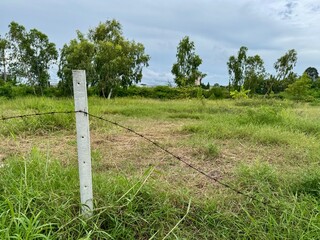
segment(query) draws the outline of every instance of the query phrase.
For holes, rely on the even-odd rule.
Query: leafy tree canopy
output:
[[[317,69],[313,67],[309,67],[303,72],[305,73],[314,81],[319,78],[319,75]]]
[[[29,84],[33,85],[40,86],[41,90],[45,87],[49,85],[49,79],[50,77],[48,71],[50,67],[58,57],[58,53],[56,49],[55,44],[50,42],[47,36],[43,33],[36,29],[32,29],[28,32],[25,27],[15,22],[11,22],[9,26],[9,31],[8,36],[11,50],[9,56],[9,68],[10,72],[18,78],[26,78]]]
[[[231,83],[234,88],[234,89],[239,91],[244,82],[245,71],[245,67],[247,58],[247,54],[248,48],[244,46],[241,46],[239,50],[237,56],[231,56],[229,57],[229,61],[227,62],[228,70],[229,75]]]
[[[264,79],[265,73],[264,62],[259,55],[251,56],[247,56],[248,47],[242,46],[239,50],[237,56],[230,56],[229,60],[227,63],[230,80],[230,84],[232,85],[235,90],[240,91],[243,85],[245,89],[249,89],[253,93],[255,93],[258,87],[260,82]]]
[[[110,97],[113,89],[119,86],[126,87],[141,81],[143,67],[148,67],[149,55],[145,54],[145,50],[143,45],[134,41],[129,41],[123,37],[121,24],[115,20],[108,21],[101,23],[96,27],[89,30],[88,37],[85,37],[83,33],[78,32],[78,39],[71,40],[69,44],[66,44],[61,51],[61,55],[58,74],[61,79],[60,86],[69,91],[71,91],[72,82],[71,69],[83,69],[87,71],[88,82],[93,86],[97,86],[102,95]]]
[[[201,81],[202,78],[206,76],[206,74],[204,74],[198,70],[199,67],[202,63],[202,59],[195,53],[195,49],[194,42],[190,41],[189,36],[185,36],[180,42],[177,48],[177,52],[176,56],[177,58],[177,62],[173,64],[171,72],[175,77],[174,82],[180,87],[194,86],[198,79]]]
[[[1,75],[4,81],[7,81],[7,59],[6,54],[7,50],[9,47],[9,41],[8,43],[7,39],[1,37],[1,34],[0,36],[0,69]]]
[[[293,68],[295,67],[297,60],[297,53],[295,49],[291,49],[284,55],[277,60],[274,65],[274,67],[276,71],[276,77],[278,81],[284,80],[285,79],[289,77],[289,75],[293,73]]]
[[[285,89],[285,91],[292,99],[299,100],[303,100],[307,98],[309,94],[309,92],[311,88],[311,80],[306,72],[300,78],[293,83],[288,85],[288,88]]]

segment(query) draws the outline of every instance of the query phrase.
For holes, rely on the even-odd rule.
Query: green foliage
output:
[[[263,106],[256,108],[252,109],[248,109],[245,115],[240,116],[239,121],[244,124],[255,124],[259,125],[268,124],[274,125],[272,124],[279,124],[283,121],[281,114],[281,108],[265,106]]]
[[[82,69],[86,70],[86,80],[89,85],[94,85],[95,77],[94,68],[92,62],[93,57],[95,49],[93,44],[84,38],[83,39],[79,33],[78,36],[79,40],[75,39],[70,41],[69,45],[65,44],[61,51],[59,65],[59,69],[58,73],[57,73],[61,80],[58,84],[58,88],[61,90],[64,95],[70,95],[73,93],[72,70],[75,69]]]
[[[9,43],[7,39],[1,37],[1,34],[0,37],[0,78],[1,76],[6,83],[7,79],[7,51],[9,48]]]
[[[220,99],[227,98],[229,95],[229,93],[226,88],[219,86],[215,86],[211,88],[210,87],[209,91],[205,92],[205,96],[210,99]]]
[[[264,80],[266,75],[265,72],[264,63],[260,56],[258,55],[254,55],[256,56],[248,56],[246,60],[245,73],[243,86],[245,87],[243,88],[250,90],[250,93],[254,94],[255,93],[259,92],[261,84]]]
[[[310,91],[312,82],[308,75],[305,73],[296,81],[288,86],[288,87],[285,91],[289,97],[290,98],[296,100],[306,100],[310,99]]]
[[[295,82],[297,78],[297,74],[294,73],[293,70],[296,64],[297,60],[297,53],[295,49],[290,49],[286,54],[282,56],[274,63],[274,67],[276,71],[276,76],[270,75],[266,85],[265,95],[269,95],[273,92],[274,93],[278,93],[283,91],[291,84]]]
[[[230,92],[230,96],[234,99],[247,99],[248,97],[248,93],[251,91],[249,90],[244,89],[244,88],[242,85],[240,91],[236,90]]]
[[[40,135],[55,131],[64,130],[69,130],[73,129],[74,125],[74,115],[66,114],[60,115],[47,115],[35,117],[14,119],[7,121],[3,122],[0,126],[0,135],[4,135],[6,136],[10,135],[29,134],[38,134]],[[0,105],[0,112],[2,112],[4,116],[10,116],[23,114],[43,112],[58,111],[64,111],[73,109],[73,105],[72,100],[69,101],[65,99],[63,100],[52,99],[43,97],[18,97],[16,95],[14,99],[10,99],[2,100],[2,105]],[[16,87],[12,87],[13,91],[16,91]],[[19,91],[28,89],[19,88]],[[18,95],[19,96],[23,95],[20,92]],[[9,109],[4,106],[10,106]]]
[[[201,79],[207,75],[197,70],[202,63],[202,59],[195,53],[195,49],[194,42],[190,41],[189,36],[185,36],[180,42],[177,48],[177,52],[176,56],[177,58],[177,62],[173,64],[171,72],[175,76],[174,80],[178,87],[186,87],[195,86],[196,80]]]
[[[240,91],[242,86],[250,90],[252,94],[256,93],[259,88],[259,86],[264,79],[265,75],[265,70],[263,61],[259,55],[251,56],[247,56],[248,47],[242,46],[239,51],[237,56],[231,56],[227,63],[229,76],[230,78],[231,84],[229,83],[235,90]]]
[[[316,68],[312,67],[309,67],[303,72],[306,73],[311,80],[314,81],[319,78],[319,74]]]
[[[127,88],[116,88],[114,92],[114,96],[123,97],[139,97],[159,99],[173,99],[196,98],[203,99],[201,98],[215,99],[219,99],[228,98],[229,94],[226,88],[222,87],[212,87],[210,90],[202,89],[198,87],[179,88],[166,86],[146,87],[131,86]]]
[[[276,79],[279,81],[281,81],[287,78],[288,78],[289,75],[292,74],[293,68],[295,67],[297,60],[297,53],[295,49],[290,49],[285,55],[281,57],[275,62],[274,67],[277,73]]]
[[[302,173],[292,185],[292,192],[301,195],[307,195],[320,199],[320,173],[319,171],[316,167],[315,169],[311,169],[307,171]]]
[[[13,88],[12,84],[8,83],[5,83],[1,85],[0,88],[0,96],[2,96],[8,98],[13,98],[14,96],[13,91],[12,87]]]
[[[78,32],[78,39],[71,40],[69,45],[65,45],[62,51],[61,55],[58,75],[62,79],[58,87],[67,93],[72,93],[72,69],[82,69],[86,70],[88,82],[91,86],[95,86],[101,96],[110,98],[115,89],[121,87],[125,88],[133,84],[141,81],[142,77],[142,69],[147,66],[150,58],[145,52],[143,44],[127,40],[122,34],[122,28],[119,22],[112,20],[104,23],[100,23],[97,27],[89,30],[88,39],[82,33]]]
[[[228,63],[227,61],[228,71],[232,85],[233,86],[235,90],[239,91],[242,85],[243,85],[245,72],[245,63],[247,58],[246,53],[248,49],[247,47],[242,46],[239,50],[238,55],[236,56],[230,56]]]
[[[43,33],[36,29],[31,29],[28,33],[25,28],[25,27],[15,22],[11,22],[9,26],[9,40],[11,49],[9,59],[9,68],[10,74],[14,75],[17,78],[27,79],[29,84],[33,86],[35,85],[40,87],[41,94],[43,89],[49,86],[49,78],[50,76],[48,71],[51,64],[58,58],[58,53],[56,49],[55,44],[50,42],[47,36]]]

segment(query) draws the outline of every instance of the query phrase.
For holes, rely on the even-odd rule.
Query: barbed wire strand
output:
[[[13,119],[33,117],[41,116],[46,115],[63,114],[80,113],[86,114],[92,118],[98,119],[102,121],[107,122],[114,125],[126,130],[144,139],[163,151],[174,158],[183,163],[190,168],[194,170],[209,179],[228,189],[229,189],[238,194],[242,195],[255,201],[259,202],[276,210],[279,210],[279,208],[273,205],[271,205],[270,201],[261,200],[254,196],[246,193],[214,177],[213,177],[201,169],[188,162],[179,156],[170,151],[162,146],[157,142],[136,131],[117,122],[87,112],[85,111],[80,110],[76,111],[55,111],[39,113],[35,113],[20,115],[5,117],[0,117],[0,121],[4,121]]]
[[[4,121],[12,119],[25,118],[36,116],[50,115],[59,114],[69,114],[78,112],[80,111],[53,111],[49,112],[35,113],[21,115],[17,115],[13,116],[5,117],[2,116],[0,119],[0,121]]]
[[[194,170],[207,178],[236,193],[252,200],[260,203],[267,207],[269,207],[275,210],[279,211],[280,209],[278,205],[277,206],[273,205],[270,201],[262,200],[250,194],[248,194],[214,177],[205,172],[201,169],[186,161],[184,159],[170,151],[162,146],[157,142],[136,131],[117,122],[107,119],[103,117],[99,116],[83,111],[80,110],[76,112],[78,112],[86,114],[92,118],[98,119],[109,123],[119,127],[128,131],[144,139],[174,158],[183,163],[190,168]],[[305,217],[299,217],[293,216],[298,219],[302,219],[306,221],[310,221],[311,220]],[[281,211],[284,212],[286,211]]]
[[[238,189],[226,183],[221,181],[217,178],[213,177],[201,169],[186,161],[184,159],[165,148],[157,142],[134,130],[118,123],[102,117],[101,116],[97,116],[87,112],[81,110],[77,112],[81,112],[91,117],[94,118],[104,121],[119,127],[128,131],[144,139],[174,158],[183,163],[190,168],[194,170],[209,179],[219,184],[224,187],[229,189],[239,194],[268,206],[277,210],[278,210],[278,208],[272,205],[269,204],[271,203],[263,200],[261,200]]]

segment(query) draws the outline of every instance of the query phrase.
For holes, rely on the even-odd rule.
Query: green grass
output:
[[[80,213],[78,173],[77,169],[74,115],[62,115],[12,120],[1,123],[0,132],[0,239],[318,239],[320,232],[320,172],[319,167],[320,145],[319,141],[320,107],[316,105],[262,99],[238,101],[224,100],[219,101],[189,100],[162,101],[143,99],[118,99],[110,101],[98,98],[89,98],[89,109],[91,113],[119,122],[144,134],[213,176],[260,200],[256,201],[211,182],[178,162],[148,143],[126,131],[95,119],[90,119],[92,149],[94,199],[95,211],[90,219],[83,218]],[[0,102],[1,116],[7,116],[38,112],[73,110],[73,99],[19,98]]]

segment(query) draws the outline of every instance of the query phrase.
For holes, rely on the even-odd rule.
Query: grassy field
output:
[[[259,200],[253,200],[224,187],[206,178],[148,142],[130,132],[97,119],[90,118],[95,212],[92,218],[85,220],[80,216],[75,128],[74,114],[53,115],[1,121],[0,129],[0,239],[319,239],[320,231],[320,140],[320,105],[268,99],[228,100],[186,100],[164,101],[141,99],[123,99],[107,100],[99,98],[89,98],[90,113],[115,121],[136,131],[157,142],[162,146],[217,179]],[[2,116],[8,116],[40,112],[73,110],[73,99],[18,98],[13,100],[0,99],[0,111]]]

